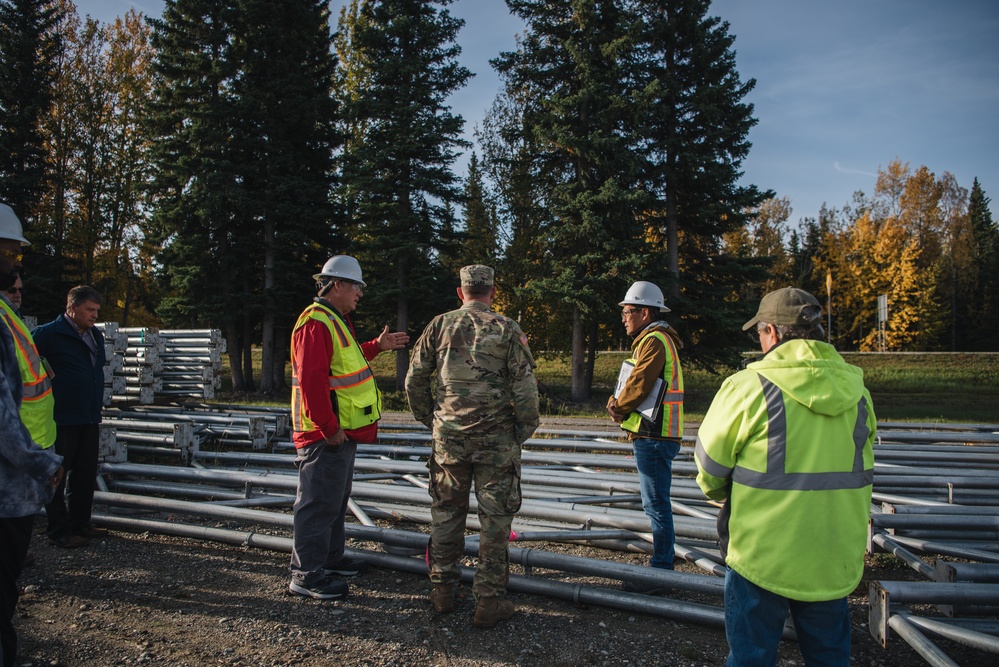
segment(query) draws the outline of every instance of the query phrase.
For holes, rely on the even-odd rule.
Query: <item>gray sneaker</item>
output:
[[[336,575],[347,577],[352,577],[367,572],[369,568],[368,564],[362,561],[355,560],[345,557],[334,565],[330,566],[324,566],[324,574],[328,577]]]
[[[340,599],[346,597],[348,593],[348,586],[345,582],[326,579],[320,581],[313,585],[308,587],[297,583],[293,581],[289,584],[290,591],[299,595],[325,600]]]

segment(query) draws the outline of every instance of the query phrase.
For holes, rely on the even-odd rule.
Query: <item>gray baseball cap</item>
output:
[[[741,328],[746,331],[761,322],[778,325],[810,326],[821,318],[821,306],[812,294],[797,288],[787,287],[767,293],[762,299],[756,315]]]

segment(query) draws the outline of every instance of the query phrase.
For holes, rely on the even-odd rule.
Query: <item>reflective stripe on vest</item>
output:
[[[667,386],[662,398],[662,405],[654,422],[647,421],[637,412],[632,412],[621,424],[622,429],[641,435],[679,440],[683,435],[683,407],[684,393],[682,373],[676,347],[671,337],[659,331],[654,331],[647,335],[657,338],[664,346],[673,364],[664,364],[662,379]],[[635,364],[634,357],[625,361]],[[670,377],[665,376],[670,366]]]
[[[357,429],[374,423],[380,416],[380,398],[373,373],[345,322],[332,310],[316,302],[301,314],[295,326],[295,332],[310,319],[323,323],[329,330],[334,346],[334,353],[330,359],[329,388],[334,394],[333,407],[341,427],[346,430]],[[294,372],[295,364],[293,351],[292,403],[291,407],[293,430],[307,433],[318,429],[305,413],[299,381]]]
[[[0,316],[12,334],[22,380],[23,392],[19,415],[33,440],[43,448],[51,446],[55,442],[56,426],[53,418],[54,402],[51,379],[47,372],[28,329],[4,299],[0,298]]]
[[[804,472],[786,473],[787,428],[784,398],[780,388],[759,374],[768,411],[768,435],[767,472],[754,471],[736,465],[732,471],[733,482],[749,487],[768,490],[793,491],[834,490],[861,488],[873,484],[874,470],[864,470],[864,449],[869,433],[867,425],[868,412],[866,398],[862,396],[858,404],[856,423],[853,430],[854,454],[851,470],[839,472]],[[710,475],[715,473],[707,469]]]

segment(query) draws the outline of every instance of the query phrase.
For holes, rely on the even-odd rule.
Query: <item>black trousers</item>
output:
[[[48,522],[47,532],[50,537],[57,538],[74,534],[85,528],[90,523],[98,466],[99,424],[58,426],[56,440],[54,445],[56,453],[63,456],[64,479],[56,489],[53,499],[46,507]]]
[[[17,518],[0,518],[0,606],[0,649],[2,649],[3,667],[14,667],[17,655],[17,636],[13,624],[13,620],[19,595],[18,580],[30,542],[34,521],[34,515]]]

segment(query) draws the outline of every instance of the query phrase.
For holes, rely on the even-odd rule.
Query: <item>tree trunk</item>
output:
[[[399,294],[397,308],[397,314],[396,331],[408,331],[408,302],[406,296],[406,287],[407,279],[405,269],[400,264],[398,271],[398,280]],[[403,349],[395,352],[396,356],[396,391],[404,391],[405,385],[405,378],[408,371],[409,359],[409,353],[408,349]]]
[[[246,385],[242,370],[242,349],[240,337],[235,326],[228,327],[226,332],[227,346],[232,384],[233,391],[246,391]]]
[[[245,387],[245,391],[253,391],[254,389],[252,354],[252,323],[248,314],[244,311],[242,326],[243,328],[242,334],[240,339],[243,371]]]
[[[275,329],[274,344],[274,359],[272,384],[274,393],[282,393],[287,391],[289,387],[285,378],[285,373],[286,365],[289,359],[290,339],[290,334],[285,327],[280,327]]]
[[[674,193],[670,192],[667,196],[666,203],[666,233],[668,268],[671,280],[665,289],[670,301],[674,302],[679,299],[680,293],[678,251],[678,216]]]
[[[275,375],[274,312],[274,299],[273,295],[275,286],[274,251],[275,225],[272,214],[265,215],[263,240],[264,252],[264,292],[264,305],[262,321],[262,363],[260,393],[271,394],[275,391],[274,379]]]
[[[594,317],[590,322],[589,332],[587,340],[587,348],[585,378],[586,389],[588,398],[590,396],[593,384],[594,371],[598,332],[598,321]]]
[[[572,322],[571,380],[570,400],[574,402],[583,402],[589,399],[589,388],[586,384],[585,338],[584,325],[580,309],[578,305],[573,307]]]

